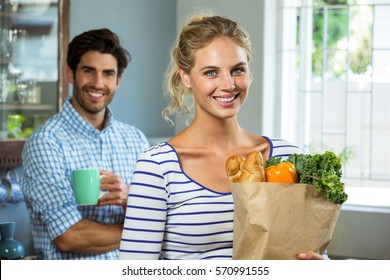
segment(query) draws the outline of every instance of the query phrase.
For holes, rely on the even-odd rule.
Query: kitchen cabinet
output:
[[[29,134],[48,118],[60,110],[64,99],[68,93],[68,86],[66,80],[66,50],[69,39],[69,22],[70,0],[0,0],[0,118],[0,168],[9,168],[21,165],[21,154],[25,141]]]

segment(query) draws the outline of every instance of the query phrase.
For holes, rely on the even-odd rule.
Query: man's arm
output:
[[[54,244],[62,251],[67,251],[86,254],[102,254],[119,248],[122,232],[123,224],[102,224],[89,220],[83,219],[71,227],[61,235],[57,237],[53,240]]]

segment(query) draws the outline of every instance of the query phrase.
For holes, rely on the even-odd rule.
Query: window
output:
[[[387,34],[390,26],[390,0],[304,0],[300,1],[288,0],[279,0],[278,15],[281,36],[278,51],[279,77],[281,104],[281,137],[297,142],[308,153],[332,150],[337,153],[345,152],[349,159],[344,165],[344,177],[347,187],[376,188],[390,190],[390,108],[390,44]],[[390,206],[388,201],[385,206]]]

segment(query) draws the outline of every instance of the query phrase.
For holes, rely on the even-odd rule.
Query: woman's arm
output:
[[[153,160],[152,156],[142,155],[138,161],[132,180],[130,187],[124,225],[120,247],[119,259],[158,259],[160,255],[166,220],[167,210],[167,202],[168,196],[166,188],[166,183],[159,164]]]

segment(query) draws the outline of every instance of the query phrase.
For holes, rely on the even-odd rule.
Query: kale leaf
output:
[[[267,160],[266,161],[264,165],[264,168],[266,168],[270,166],[275,166],[281,162],[281,158],[279,157],[271,157]]]
[[[292,162],[296,169],[299,183],[306,184],[310,184],[315,186],[317,191],[323,194],[326,199],[337,204],[342,204],[347,200],[348,196],[344,191],[344,185],[341,181],[342,173],[342,169],[341,158],[332,152],[330,151],[325,151],[325,153],[312,155],[308,154],[294,154],[288,157],[285,161]],[[279,160],[280,163],[281,159],[272,157],[266,161],[265,167],[272,165]]]

